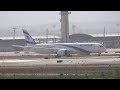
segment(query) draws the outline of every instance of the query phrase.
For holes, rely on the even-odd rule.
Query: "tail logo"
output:
[[[30,40],[29,36],[27,36],[27,39]]]
[[[24,33],[25,39],[27,44],[30,45],[36,44],[36,42],[34,40],[29,34],[26,30],[23,30],[23,35]]]

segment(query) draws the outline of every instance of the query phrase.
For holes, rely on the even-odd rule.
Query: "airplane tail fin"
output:
[[[24,34],[27,45],[35,45],[36,43],[34,40],[27,31],[28,30],[24,30],[23,28],[23,34]]]

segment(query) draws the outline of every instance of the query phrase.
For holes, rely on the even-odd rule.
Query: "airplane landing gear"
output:
[[[98,56],[101,56],[101,53],[98,53]]]

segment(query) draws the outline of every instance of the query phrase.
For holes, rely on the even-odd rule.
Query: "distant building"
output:
[[[92,39],[93,41],[93,37],[89,35],[85,34],[74,34],[69,36],[71,42],[91,42]]]

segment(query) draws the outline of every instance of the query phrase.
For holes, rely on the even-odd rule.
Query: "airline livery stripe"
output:
[[[91,53],[88,51],[74,46],[66,45],[58,44],[64,46],[75,49],[76,50],[78,50],[85,53]]]

